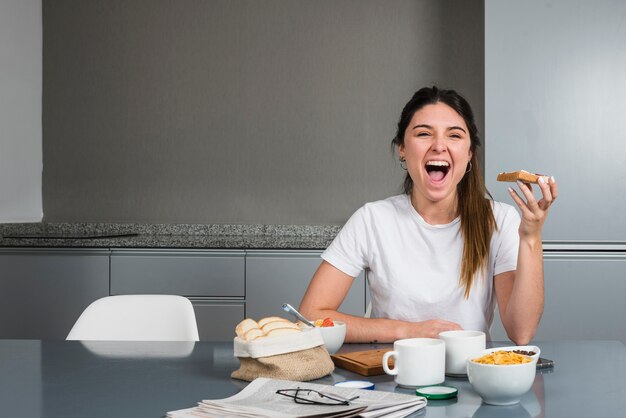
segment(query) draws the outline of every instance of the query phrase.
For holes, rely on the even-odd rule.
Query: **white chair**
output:
[[[106,297],[96,300],[86,308],[78,319],[68,335],[66,340],[139,341],[198,341],[199,339],[195,315],[191,302],[186,297],[171,295],[120,295]]]

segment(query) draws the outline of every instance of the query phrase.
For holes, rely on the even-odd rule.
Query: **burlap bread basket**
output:
[[[248,342],[238,337],[234,338],[234,355],[239,358],[240,368],[231,373],[231,377],[242,380],[251,381],[258,377],[262,377],[296,381],[305,381],[317,379],[330,374],[334,369],[334,365],[326,348],[321,334],[318,329],[310,328],[297,333],[259,339]]]

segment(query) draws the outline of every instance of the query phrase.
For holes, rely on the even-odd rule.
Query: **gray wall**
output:
[[[21,222],[40,221],[42,217],[42,126],[41,119],[42,97],[42,31],[41,0],[1,0],[0,5],[0,222]]]
[[[404,175],[388,148],[401,108],[419,86],[436,84],[459,90],[473,103],[481,128],[484,104],[483,1],[413,1],[195,0],[44,0],[44,114],[44,220],[53,221],[340,224],[362,203],[396,193]]]

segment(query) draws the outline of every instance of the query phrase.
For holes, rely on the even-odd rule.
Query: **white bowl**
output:
[[[335,326],[331,327],[317,327],[321,334],[325,344],[327,351],[331,354],[336,353],[343,344],[345,338],[346,330],[346,326],[344,322],[340,321],[334,321]]]
[[[484,355],[504,348],[500,347],[498,348],[485,350],[467,361],[467,369],[468,379],[470,383],[483,400],[486,403],[494,405],[512,405],[518,403],[523,395],[530,389],[535,379],[537,358],[531,358],[530,362],[521,364],[511,365],[500,365],[482,364],[474,362],[473,359],[478,358]]]

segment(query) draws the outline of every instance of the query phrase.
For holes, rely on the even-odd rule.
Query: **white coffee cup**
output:
[[[395,376],[395,383],[401,386],[411,387],[431,385],[442,383],[445,379],[445,344],[443,340],[430,338],[412,338],[394,341],[394,350],[387,352],[383,355],[382,364],[385,373]],[[394,358],[394,368],[389,369],[388,362],[389,358]]]
[[[439,338],[445,341],[446,352],[445,355],[445,373],[449,375],[467,375],[467,359],[477,354],[486,348],[486,337],[485,333],[481,331],[461,330],[455,331],[446,331],[439,333]]]

